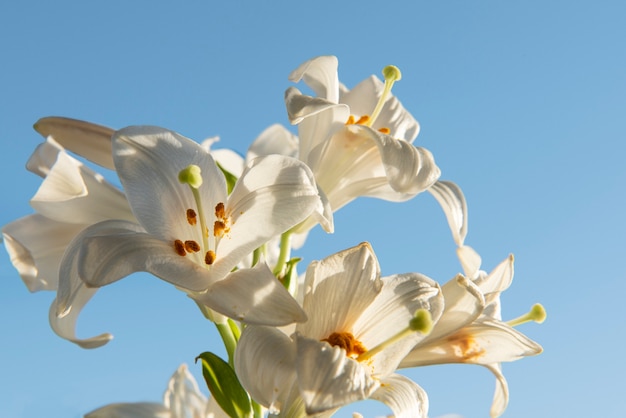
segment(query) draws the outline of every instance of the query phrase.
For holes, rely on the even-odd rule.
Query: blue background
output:
[[[276,122],[288,124],[283,99],[288,73],[306,59],[327,53],[339,56],[341,81],[350,87],[389,63],[399,66],[404,75],[393,91],[423,127],[416,143],[433,151],[444,178],[457,182],[464,190],[471,211],[468,243],[482,255],[486,271],[514,252],[516,259],[515,283],[503,296],[503,317],[513,319],[539,300],[550,314],[544,325],[524,324],[520,329],[545,347],[543,355],[504,365],[512,396],[505,417],[622,417],[626,415],[624,333],[626,168],[624,163],[626,100],[626,5],[620,1],[505,1],[269,2],[63,1],[9,1],[0,5],[0,165],[1,225],[32,212],[28,203],[41,181],[22,167],[41,138],[31,127],[40,116],[68,116],[117,128],[139,124],[161,125],[198,140],[219,134],[220,145],[244,153],[249,143],[267,126]],[[53,293],[29,294],[3,251],[0,257],[0,417],[77,417],[103,404],[124,401],[160,400],[170,374],[185,361],[200,380],[195,355],[220,346],[212,327],[181,292],[149,275],[136,275],[99,291],[79,321],[79,336],[89,336],[110,330],[116,338],[105,348],[85,351],[53,335],[46,318]],[[376,251],[384,274],[418,271],[444,282],[460,270],[445,219],[433,198],[424,194],[403,205],[362,199],[336,213],[333,237],[316,230],[299,253],[307,262],[367,240]],[[476,366],[455,365],[415,369],[407,373],[429,392],[431,417],[456,412],[466,417],[487,417],[495,382],[487,370]],[[371,402],[348,406],[338,417],[358,409],[368,417],[386,413],[384,406]]]

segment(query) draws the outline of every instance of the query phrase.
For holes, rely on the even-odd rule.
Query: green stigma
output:
[[[390,95],[393,84],[401,79],[401,73],[398,67],[392,65],[388,65],[383,69],[382,73],[384,77],[385,81],[383,91],[371,116],[367,123],[364,125],[371,127],[381,112],[384,105]]]
[[[413,331],[419,332],[425,335],[429,334],[433,327],[433,322],[432,317],[429,311],[425,309],[418,309],[415,314],[413,318],[409,321],[409,328]]]
[[[513,327],[519,325],[532,321],[540,324],[544,322],[547,317],[546,309],[541,304],[537,303],[538,304],[533,305],[529,312],[519,317],[514,319],[507,322],[507,326],[508,325]]]
[[[393,65],[387,65],[382,71],[382,73],[386,81],[390,81],[393,82],[401,80],[402,77],[399,68]]]
[[[179,172],[178,178],[181,184],[188,184],[191,188],[198,189],[202,185],[203,179],[202,181],[201,171],[200,167],[192,164],[187,167]]]

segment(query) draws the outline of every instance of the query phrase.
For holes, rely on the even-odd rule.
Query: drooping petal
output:
[[[468,363],[485,365],[502,362],[514,361],[526,356],[539,354],[542,350],[539,345],[518,331],[499,321],[494,321],[486,319],[481,319],[461,329],[457,332],[442,339],[419,345],[411,353],[411,364],[403,363],[404,365],[413,367],[436,364],[459,363]]]
[[[381,291],[382,284],[378,262],[373,251],[367,242],[357,246],[332,255],[320,261],[311,263],[306,272],[303,308],[309,314],[309,321],[297,325],[297,330],[304,335],[320,340],[326,338],[332,333],[337,331],[350,330],[361,314],[374,300]]]
[[[112,154],[111,138],[115,130],[110,128],[88,122],[79,120],[61,117],[45,117],[38,120],[34,125],[35,130],[45,137],[52,136],[60,144],[65,148],[105,168],[114,169]]]
[[[394,138],[401,139],[411,143],[418,135],[420,128],[419,124],[411,114],[406,110],[395,96],[390,95],[385,102],[381,111],[377,118],[372,125],[373,129],[387,128]],[[371,114],[375,108],[383,93],[384,84],[377,77],[372,75],[359,83],[352,89],[340,95],[339,103],[347,104],[350,108],[350,113],[358,117],[365,115],[371,116]]]
[[[58,316],[57,312],[59,309],[56,298],[52,303],[49,312],[49,322],[52,329],[58,336],[71,342],[85,349],[91,349],[100,347],[106,344],[114,338],[110,333],[103,333],[94,337],[84,338],[80,338],[76,336],[76,325],[78,317],[84,307],[94,294],[96,293],[97,289],[90,289],[81,284],[75,291],[73,295],[71,308],[64,316]]]
[[[186,364],[182,364],[171,377],[163,397],[163,405],[172,412],[173,416],[177,418],[196,417],[204,417],[207,407],[207,399],[200,391],[197,382],[191,373],[190,373]]]
[[[87,168],[81,163],[64,152],[59,152],[56,160],[48,172],[38,191],[30,202],[32,207],[46,217],[62,222],[84,224],[91,224],[110,219],[134,220],[133,216],[125,196],[122,192],[110,184],[100,175]]]
[[[383,286],[376,298],[362,313],[352,328],[352,334],[369,350],[388,340],[408,326],[415,313],[419,309],[429,310],[434,323],[438,320],[443,310],[444,303],[440,288],[436,282],[418,273],[409,273],[382,278]],[[395,370],[400,362],[415,345],[425,338],[423,334],[416,332],[391,345],[375,356],[368,363],[372,369],[374,377],[387,376]]]
[[[471,247],[466,245],[462,245],[457,248],[456,252],[466,277],[472,280],[478,277],[481,264],[482,261],[480,255]]]
[[[457,246],[462,246],[467,233],[468,221],[468,213],[467,204],[461,189],[454,183],[447,181],[436,181],[427,191],[434,196],[444,211],[449,225],[453,235],[454,240]]]
[[[485,365],[494,375],[496,378],[496,384],[490,414],[491,418],[497,418],[503,414],[508,404],[509,396],[508,384],[501,370],[501,364],[492,364],[490,365]]]
[[[136,403],[116,403],[107,405],[90,412],[83,418],[179,418],[163,405],[158,403],[140,402]]]
[[[381,386],[372,394],[371,398],[382,402],[389,406],[394,414],[394,418],[427,418],[429,404],[426,392],[418,385],[407,377],[396,374],[393,374],[381,380]]]
[[[307,316],[294,298],[289,293],[276,278],[265,263],[259,263],[251,269],[241,269],[231,273],[224,279],[213,284],[205,293],[191,295],[196,300],[223,314],[240,321],[250,324],[257,324],[279,326],[306,321]]]
[[[296,332],[295,337],[297,349],[296,365],[298,382],[301,396],[306,406],[307,413],[311,414],[325,411],[329,409],[342,406],[352,402],[369,398],[374,391],[379,387],[380,383],[369,375],[366,368],[353,359],[347,357],[344,349],[337,347],[332,347],[327,343],[305,337]]]
[[[184,185],[179,182],[179,172],[193,164],[200,168],[203,181],[198,191],[202,197],[206,210],[212,211],[218,203],[226,201],[226,185],[223,174],[219,170],[212,157],[198,144],[174,132],[162,128],[147,126],[125,128],[116,132],[113,137],[114,162],[125,192],[135,215],[139,221],[149,233],[170,243],[177,239],[188,239],[199,236],[198,228],[188,224],[186,217],[187,209],[197,207],[188,185]]]
[[[303,221],[315,210],[320,208],[320,199],[313,175],[305,164],[295,159],[278,155],[269,155],[253,160],[237,182],[226,204],[226,215],[231,217],[232,225],[229,232],[219,241],[216,261],[211,267],[211,274],[217,277],[223,277],[248,254],[272,238],[288,230]]]
[[[318,96],[324,98],[329,101],[337,104],[339,99],[338,63],[336,56],[318,56],[303,63],[289,75],[289,80],[297,83],[302,79]]]
[[[9,223],[2,228],[3,241],[10,258],[11,262],[28,288],[32,292],[43,290],[57,290],[59,277],[59,267],[64,253],[71,240],[86,226],[77,224],[69,224],[52,220],[38,214],[33,214]]]
[[[262,132],[249,147],[246,158],[249,161],[260,156],[276,154],[292,157],[298,157],[298,150],[299,142],[297,137],[283,126],[279,124],[273,124]]]
[[[279,413],[283,407],[287,397],[295,382],[296,375],[295,370],[295,346],[290,338],[275,328],[259,326],[248,326],[243,331],[235,352],[234,365],[242,386],[246,389],[254,400],[270,410],[270,413]]]

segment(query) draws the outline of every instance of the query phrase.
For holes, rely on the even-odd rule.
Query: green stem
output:
[[[251,403],[254,415],[254,418],[263,418],[263,409],[258,403],[251,399]]]
[[[280,252],[277,263],[273,271],[274,274],[279,278],[283,277],[286,263],[290,256],[291,250],[291,240],[292,230],[287,231],[281,235],[280,248]]]
[[[230,366],[234,368],[234,355],[235,349],[237,345],[237,341],[232,329],[231,328],[228,323],[216,323],[217,329],[221,336],[228,355],[228,362]]]

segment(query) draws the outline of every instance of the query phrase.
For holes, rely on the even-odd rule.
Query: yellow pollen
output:
[[[197,216],[196,212],[192,209],[187,209],[186,214],[188,223],[191,225],[196,225],[197,221]]]
[[[225,208],[224,203],[221,202],[217,204],[215,208],[215,214],[218,219],[222,219],[225,218]]]
[[[174,249],[177,254],[181,256],[185,256],[186,254],[185,246],[183,242],[180,240],[175,240],[174,243]]]
[[[388,135],[390,134],[390,129],[386,127],[383,127],[378,129],[378,132]]]
[[[223,221],[215,221],[214,226],[214,236],[219,237],[217,236],[221,237],[230,230]]]
[[[192,252],[194,253],[200,251],[200,246],[197,242],[192,240],[189,240],[184,242],[184,246],[186,251],[191,253]]]
[[[206,252],[205,257],[205,263],[208,265],[212,265],[214,262],[216,258],[216,255],[214,251],[210,250]]]
[[[458,336],[453,336],[447,339],[452,344],[454,355],[457,357],[463,362],[477,362],[478,359],[485,354],[486,350],[480,346],[480,344],[470,335],[462,335]]]
[[[328,342],[332,346],[337,346],[345,350],[348,357],[352,358],[356,358],[367,351],[363,344],[354,337],[351,333],[347,332],[334,332],[327,338],[320,341]]]
[[[367,115],[362,115],[355,123],[355,124],[360,125],[364,125],[368,123],[370,119],[371,118]]]
[[[348,125],[356,124],[355,123],[355,119],[354,115],[350,115],[348,119],[345,124]]]

